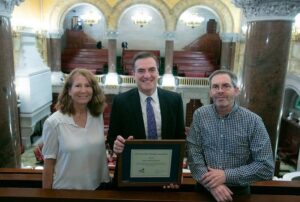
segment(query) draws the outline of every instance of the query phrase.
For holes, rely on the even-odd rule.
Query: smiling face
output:
[[[138,89],[143,93],[148,96],[152,95],[155,90],[156,90],[158,77],[159,76],[157,64],[154,58],[150,57],[145,58],[137,59],[134,65],[135,66],[134,71],[134,78],[137,84]]]
[[[231,80],[230,76],[226,74],[216,74],[211,80],[211,84],[210,95],[213,100],[214,103],[218,112],[224,114],[224,115],[230,112],[232,109],[235,99],[238,95],[239,91],[238,87],[234,87]]]
[[[80,74],[76,74],[78,75],[74,75],[72,84],[68,92],[69,96],[72,98],[74,107],[76,108],[78,106],[86,106],[92,98],[93,92],[92,86],[91,85],[87,79],[87,78]]]

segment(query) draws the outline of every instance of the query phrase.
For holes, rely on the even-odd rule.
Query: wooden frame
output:
[[[126,141],[123,153],[119,156],[118,161],[118,186],[122,187],[143,186],[159,186],[168,185],[171,183],[181,185],[182,166],[185,149],[185,140],[133,140],[131,141]]]

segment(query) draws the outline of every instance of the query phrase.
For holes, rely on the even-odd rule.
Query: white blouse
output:
[[[76,124],[71,116],[57,111],[45,121],[42,134],[44,146],[42,151],[45,159],[56,159],[53,180],[53,189],[69,189],[94,190],[99,186],[101,182],[108,182],[110,181],[107,161],[103,123],[103,116],[93,117],[89,112],[85,128],[81,128]]]

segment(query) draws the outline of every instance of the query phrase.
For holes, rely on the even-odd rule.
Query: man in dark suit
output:
[[[181,96],[177,93],[157,88],[157,81],[159,76],[158,67],[159,62],[154,54],[147,52],[140,52],[133,58],[133,73],[137,86],[138,87],[121,94],[114,97],[110,118],[110,124],[108,134],[108,141],[111,147],[116,154],[122,153],[124,148],[124,144],[126,140],[135,139],[184,139],[185,137],[184,131],[183,106]],[[147,116],[148,104],[146,100],[150,97],[150,102],[153,109],[155,120],[154,120],[156,127],[153,135],[150,128],[152,124],[148,122],[149,117]]]

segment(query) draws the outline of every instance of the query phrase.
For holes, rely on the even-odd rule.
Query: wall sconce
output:
[[[148,24],[149,24],[152,19],[152,17],[146,13],[142,10],[141,10],[131,17],[131,19],[133,22],[135,24],[141,27],[141,28]]]
[[[125,41],[121,43],[122,50],[123,49],[128,49],[128,43]]]
[[[161,86],[163,87],[167,87],[172,88],[176,87],[176,80],[174,76],[172,75],[174,74],[164,74],[162,78],[162,82]]]
[[[204,20],[204,18],[195,13],[185,13],[181,18],[181,19],[186,26],[193,28],[200,26],[201,24]]]
[[[96,25],[94,24],[98,24],[99,20],[100,22],[101,17],[100,15],[93,12],[94,11],[89,11],[91,12],[85,14],[80,17],[83,21],[85,23],[91,26]]]

